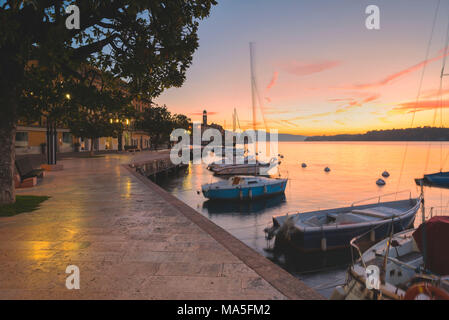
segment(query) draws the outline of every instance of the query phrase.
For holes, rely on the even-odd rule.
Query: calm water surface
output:
[[[278,263],[327,297],[335,286],[344,282],[346,265],[349,261],[347,253],[330,253],[317,256],[297,257],[293,259],[274,259],[264,235],[263,229],[271,224],[272,216],[292,212],[300,212],[346,206],[356,201],[404,190],[408,192],[384,198],[390,200],[408,198],[411,191],[412,196],[419,196],[419,190],[414,182],[414,178],[420,177],[425,173],[437,172],[442,168],[449,171],[449,163],[444,163],[449,151],[449,144],[437,142],[349,142],[279,142],[279,152],[285,156],[280,167],[281,176],[290,178],[284,196],[245,204],[227,203],[216,203],[209,201],[196,192],[201,190],[201,185],[222,179],[215,177],[206,169],[206,165],[191,165],[184,173],[157,181],[162,187],[257,251]],[[449,203],[449,190],[433,188],[425,188],[426,207],[436,207],[435,212],[445,213]],[[392,175],[386,179],[387,184],[381,188],[375,183],[385,169]],[[325,166],[330,166],[331,172],[324,173]],[[419,225],[421,219],[419,214],[415,224]],[[300,167],[303,162],[307,163],[307,168]]]

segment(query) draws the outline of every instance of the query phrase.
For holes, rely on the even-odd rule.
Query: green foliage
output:
[[[83,73],[89,73],[89,76],[83,81],[74,83],[70,89],[71,94],[70,105],[67,119],[67,123],[72,133],[78,137],[94,139],[101,137],[116,137],[124,131],[126,124],[126,119],[134,118],[134,109],[131,104],[131,96],[123,90],[123,83],[112,76],[110,72],[104,71],[101,72],[95,69],[90,68]]]
[[[15,204],[4,205],[0,205],[0,217],[7,217],[16,215],[21,213],[25,213],[34,211],[38,209],[41,203],[49,199],[49,196],[17,196]]]
[[[173,115],[169,112],[166,106],[160,106],[156,105],[148,108],[138,116],[135,125],[136,129],[144,131],[149,134],[153,147],[169,141],[170,135],[173,130],[178,128],[188,130],[191,120],[184,115],[177,114]]]
[[[129,92],[151,100],[167,88],[181,86],[185,79],[185,73],[192,61],[192,56],[198,45],[198,21],[208,16],[212,6],[216,4],[216,0],[93,0],[89,1],[81,0],[62,1],[58,0],[32,1],[6,0],[0,7],[0,74],[9,76],[0,78],[0,90],[8,95],[0,95],[2,99],[18,101],[20,95],[28,92],[25,69],[30,60],[39,61],[39,66],[60,75],[64,78],[71,77],[81,78],[79,67],[87,62],[103,70],[109,70],[113,76],[127,80]],[[65,7],[73,3],[79,7],[81,15],[81,30],[68,30],[65,25],[66,14]],[[13,116],[28,115],[28,109],[24,107],[17,113],[16,103],[1,104],[10,107],[9,117]],[[32,105],[33,112],[41,110],[46,107],[37,107]]]

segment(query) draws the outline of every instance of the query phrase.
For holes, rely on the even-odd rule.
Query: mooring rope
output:
[[[412,118],[410,128],[412,128],[414,123],[417,110],[420,99],[422,89],[423,81],[427,65],[428,64],[424,64],[421,74],[419,83],[417,96],[416,98],[415,107],[412,113]],[[430,36],[427,46],[424,61],[428,60],[430,53],[430,49],[434,34],[436,23],[441,2],[441,0],[438,0],[433,20]],[[398,191],[400,185],[403,173],[405,161],[407,155],[409,143],[407,140],[404,153],[401,165],[401,168],[398,181],[397,189]]]

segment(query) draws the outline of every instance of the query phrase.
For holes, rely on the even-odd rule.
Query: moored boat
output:
[[[258,175],[267,176],[271,175],[276,174],[276,170],[279,164],[278,158],[273,158],[268,162],[263,162],[258,160],[252,161],[247,161],[249,163],[224,165],[216,167],[212,170],[215,175],[253,175],[257,176]]]
[[[408,230],[397,233],[376,244],[364,252],[358,260],[350,267],[348,271],[346,284],[335,289],[331,299],[362,300],[380,299],[385,300],[414,299],[420,298],[427,299],[449,299],[449,256],[445,247],[449,237],[449,217],[434,217],[416,229]],[[352,244],[355,249],[360,252],[356,243],[358,239],[353,239]],[[367,270],[377,270],[374,278],[368,279],[374,275]],[[427,235],[423,235],[426,227]],[[425,259],[422,252],[426,252]]]
[[[395,231],[402,231],[412,226],[417,212],[420,207],[420,198],[411,198],[404,200],[385,202],[380,202],[380,197],[377,203],[339,208],[301,213],[283,215],[273,217],[273,227],[265,229],[268,239],[275,237],[275,247],[281,248],[285,247],[294,249],[302,252],[325,251],[346,248],[350,247],[350,241],[355,237],[375,229],[371,234],[365,245],[371,244],[384,238],[388,235],[392,222]]]
[[[205,197],[214,200],[249,200],[257,198],[273,196],[284,193],[287,183],[287,179],[274,179],[262,177],[242,176],[234,176],[227,180],[209,184],[202,185],[202,192]]]
[[[449,187],[449,172],[438,172],[440,173],[430,174],[424,175],[424,177],[419,179],[415,179],[416,184],[420,186],[421,182],[426,186],[447,187],[445,188]]]

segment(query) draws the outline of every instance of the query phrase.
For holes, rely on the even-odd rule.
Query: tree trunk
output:
[[[93,138],[89,139],[91,140],[90,151],[90,157],[93,157],[94,155],[94,140]]]
[[[15,168],[15,147],[16,123],[4,123],[4,122],[0,124],[0,205],[7,204],[15,203],[15,184],[14,180]]]

